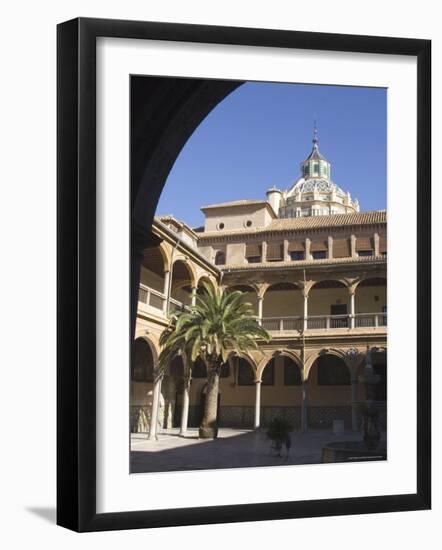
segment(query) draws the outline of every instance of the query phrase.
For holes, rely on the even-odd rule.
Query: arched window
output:
[[[143,338],[139,338],[134,341],[133,356],[131,366],[131,380],[134,382],[142,382],[146,383],[153,382],[153,359],[152,352],[148,343]]]
[[[225,257],[225,253],[221,251],[219,251],[216,253],[215,260],[215,265],[225,265],[226,262]]]

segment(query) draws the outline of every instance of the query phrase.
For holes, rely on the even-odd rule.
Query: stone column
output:
[[[289,243],[287,239],[284,239],[283,246],[283,260],[286,261],[290,261],[290,256],[288,251],[288,247]]]
[[[304,288],[302,292],[303,292],[304,301],[303,316],[303,330],[306,331],[308,327],[308,291]]]
[[[358,383],[356,373],[352,373],[351,380],[351,389],[352,411],[352,430],[354,431],[358,431],[357,412],[356,406],[357,394],[357,385]]]
[[[170,277],[170,272],[171,271],[167,270],[164,273],[164,280],[163,293],[165,297],[165,299],[163,305],[163,311],[166,316],[168,312],[169,295]]]
[[[162,377],[160,377],[154,382],[152,401],[152,406],[150,422],[149,435],[149,440],[153,440],[157,439],[157,435],[158,413],[160,396],[162,380]]]
[[[196,304],[197,288],[198,287],[192,287],[191,294],[191,305],[193,308]]]
[[[302,386],[302,391],[301,414],[301,431],[304,433],[308,431],[308,381],[303,379]]]
[[[374,233],[374,254],[375,256],[379,256],[380,255],[379,246],[379,235],[376,231],[376,233]]]
[[[311,258],[311,254],[310,250],[311,246],[311,240],[308,238],[306,238],[305,243],[305,260],[310,260]]]
[[[357,257],[356,250],[356,236],[352,234],[351,237],[350,241],[351,247],[351,257]]]
[[[328,259],[332,259],[333,257],[333,238],[332,236],[328,236],[328,253],[327,255]]]
[[[256,429],[260,427],[260,419],[261,397],[261,380],[256,380],[255,383],[255,411],[254,428]]]
[[[190,377],[184,377],[183,401],[182,408],[181,418],[180,435],[184,437],[187,431],[188,423],[189,404],[190,400],[189,398],[190,388]]]
[[[263,297],[262,295],[258,295],[258,319],[260,324],[262,324],[263,306]]]
[[[351,329],[355,328],[355,290],[353,287],[349,287],[350,303],[350,327]]]
[[[266,262],[267,254],[267,242],[263,240],[262,245],[261,258],[261,262]]]

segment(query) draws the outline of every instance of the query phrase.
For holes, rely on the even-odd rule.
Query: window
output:
[[[358,252],[358,256],[361,257],[368,257],[373,255],[373,251],[371,250],[359,250]]]
[[[220,222],[217,227],[219,231],[220,230],[223,230],[225,226],[226,225],[222,222]]]
[[[252,222],[251,220],[247,220],[245,223],[246,228],[247,227],[251,227],[252,226]]]
[[[327,252],[324,250],[320,250],[322,251],[313,251],[311,254],[313,259],[326,259],[327,257]]]
[[[289,386],[297,386],[302,384],[301,376],[299,369],[295,363],[288,357],[284,357],[284,385]]]
[[[247,257],[248,263],[260,263],[262,257],[258,256]]]
[[[216,253],[215,260],[215,265],[224,265],[226,264],[225,253],[221,251],[219,251]]]
[[[267,247],[266,260],[269,261],[282,261],[284,256],[283,255],[283,244],[281,243],[269,243]]]
[[[290,253],[290,257],[292,261],[299,261],[304,260],[305,256],[305,255],[304,251],[293,251],[291,252]]]
[[[255,243],[247,243],[245,249],[245,257],[249,264],[250,263],[259,263],[261,260],[262,251],[261,244]]]

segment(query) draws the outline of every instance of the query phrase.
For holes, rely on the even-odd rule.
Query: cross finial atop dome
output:
[[[319,140],[318,139],[318,135],[316,120],[315,118],[314,122],[313,139],[312,141],[314,146],[315,147],[317,148]]]

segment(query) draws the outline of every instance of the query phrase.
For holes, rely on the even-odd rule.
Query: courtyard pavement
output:
[[[190,428],[185,437],[179,437],[179,429],[164,430],[155,441],[148,441],[146,434],[131,434],[131,473],[192,470],[285,465],[321,463],[323,445],[331,442],[346,441],[359,441],[363,438],[359,432],[347,431],[338,436],[330,430],[314,430],[306,433],[291,432],[291,448],[289,454],[283,449],[281,457],[271,450],[271,445],[265,434],[265,429],[257,431],[221,428],[217,440],[198,440],[198,429]]]

